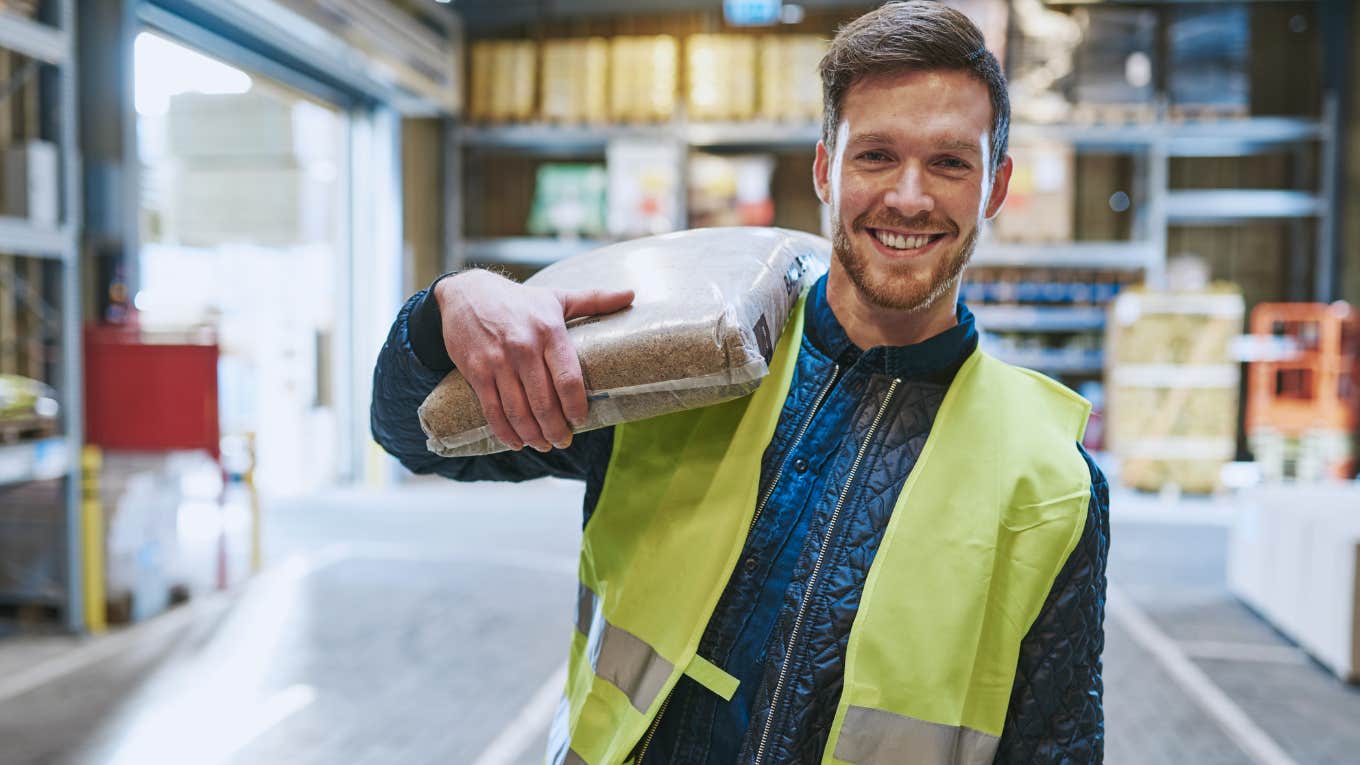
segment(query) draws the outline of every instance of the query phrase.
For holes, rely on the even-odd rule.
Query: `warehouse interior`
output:
[[[640,237],[714,226],[770,226],[829,236],[831,215],[815,194],[811,172],[824,109],[817,64],[838,28],[879,4],[833,0],[0,0],[0,763],[541,763],[575,622],[582,485],[551,477],[521,484],[463,483],[412,474],[373,441],[369,412],[375,360],[403,303],[443,273],[482,266],[522,280],[565,258]],[[1082,444],[1111,481],[1109,597],[1105,618],[1105,758],[1112,763],[1360,763],[1360,55],[1360,14],[1350,0],[943,0],[977,22],[1009,79],[1013,172],[1006,206],[984,231],[961,288],[988,354],[1059,380],[1094,405]]]

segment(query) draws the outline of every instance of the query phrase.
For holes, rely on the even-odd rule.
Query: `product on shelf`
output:
[[[473,121],[493,122],[524,121],[532,118],[534,111],[536,46],[533,41],[523,40],[478,41],[471,45],[471,80],[468,116]]]
[[[1078,9],[1073,15],[1083,26],[1083,36],[1075,52],[1073,94],[1075,103],[1140,107],[1152,105],[1156,93],[1153,70],[1157,43],[1157,13],[1151,9],[1133,8],[1103,8],[1096,10]]]
[[[562,289],[631,288],[636,292],[632,306],[615,314],[572,323],[567,331],[578,352],[590,404],[588,420],[577,432],[727,401],[752,392],[764,377],[789,313],[802,292],[825,271],[831,245],[826,240],[801,232],[768,228],[729,228],[696,230],[616,244],[558,262],[528,279],[529,284]],[[450,373],[427,398],[418,411],[431,451],[448,457],[499,452],[508,448],[489,431],[474,392],[458,371]]]
[[[56,432],[59,407],[54,389],[42,382],[18,375],[0,374],[0,444],[42,437]]]
[[[756,155],[736,156],[695,153],[689,159],[688,207],[690,227],[737,226],[760,226],[773,224],[774,219],[774,207],[770,192],[770,183],[776,160],[772,155]]]
[[[674,231],[685,226],[680,205],[683,181],[681,177],[684,149],[679,143],[641,139],[621,138],[610,141],[606,149],[606,163],[608,178],[608,231],[613,238],[628,238]]]
[[[540,166],[537,173],[533,204],[527,226],[528,233],[536,235],[600,237],[606,234],[606,197],[607,177],[605,167],[599,164],[571,164],[549,163]]]
[[[796,122],[810,122],[820,120],[822,109],[821,79],[814,75],[828,46],[826,39],[813,35],[765,35],[759,38],[759,117],[772,120]]]
[[[1267,481],[1291,478],[1300,480],[1347,479],[1355,474],[1355,451],[1353,440],[1360,425],[1360,314],[1346,303],[1265,303],[1257,305],[1250,314],[1252,335],[1287,340],[1298,352],[1285,359],[1252,361],[1249,366],[1246,426],[1252,451]]]
[[[1231,346],[1242,330],[1245,303],[1236,285],[1216,284],[1201,292],[1150,292],[1139,289],[1122,292],[1111,306],[1106,338],[1108,412],[1106,434],[1108,449],[1122,459],[1121,478],[1126,485],[1151,492],[1172,484],[1187,492],[1208,493],[1218,489],[1221,468],[1235,457],[1240,370]]]
[[[756,108],[756,37],[744,34],[694,34],[685,39],[687,115],[691,120],[749,120],[754,116]]]
[[[546,40],[542,47],[540,118],[552,122],[577,123],[603,123],[609,119],[608,87],[609,43],[603,36],[579,39]]]
[[[1170,100],[1170,117],[1174,120],[1194,120],[1247,117],[1250,107],[1250,80],[1249,56],[1251,47],[1250,11],[1246,6],[1227,5],[1222,7],[1170,8],[1167,37],[1169,44],[1168,88]]]
[[[640,123],[666,121],[672,119],[675,113],[678,71],[678,55],[676,38],[669,35],[617,36],[610,39],[610,117],[616,121]]]
[[[1014,166],[1006,201],[1000,213],[991,223],[991,237],[998,242],[1048,243],[1072,241],[1074,233],[1074,184],[1075,164],[1072,146],[1063,142],[1027,141],[1011,144],[1010,151]]]

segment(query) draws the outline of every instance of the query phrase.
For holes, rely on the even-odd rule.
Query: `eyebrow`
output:
[[[981,150],[977,145],[965,140],[954,138],[945,138],[935,142],[934,146],[935,150],[981,155]],[[889,135],[878,133],[865,133],[855,135],[850,139],[850,144],[871,145],[888,145],[894,142]]]

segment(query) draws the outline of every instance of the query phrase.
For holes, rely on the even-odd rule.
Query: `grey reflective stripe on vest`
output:
[[[603,617],[602,605],[595,593],[582,583],[578,590],[577,629],[587,637],[586,653],[597,676],[613,684],[623,692],[638,711],[645,713],[657,696],[674,669],[674,665],[656,652],[644,641],[627,631],[608,623]]]
[[[573,750],[568,750],[563,765],[588,765],[584,759]]]
[[[857,765],[894,765],[905,762],[923,765],[991,765],[1000,742],[998,737],[960,726],[951,726],[925,721],[873,708],[850,706],[844,719],[834,755],[836,759]]]
[[[578,582],[578,600],[577,629],[584,635],[589,635],[592,622],[598,607],[598,599],[595,593],[583,583]]]

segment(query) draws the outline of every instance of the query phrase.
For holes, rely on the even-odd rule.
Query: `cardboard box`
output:
[[[23,218],[38,226],[53,227],[58,224],[60,212],[59,176],[60,168],[58,151],[55,144],[42,141],[31,141],[5,148],[3,178],[3,214],[12,217]]]
[[[1035,141],[1011,144],[1009,151],[1014,161],[1014,168],[1006,201],[1000,213],[991,223],[991,236],[996,242],[1034,243],[1070,242],[1074,235],[1074,215],[1075,160],[1072,146],[1064,143]]]

